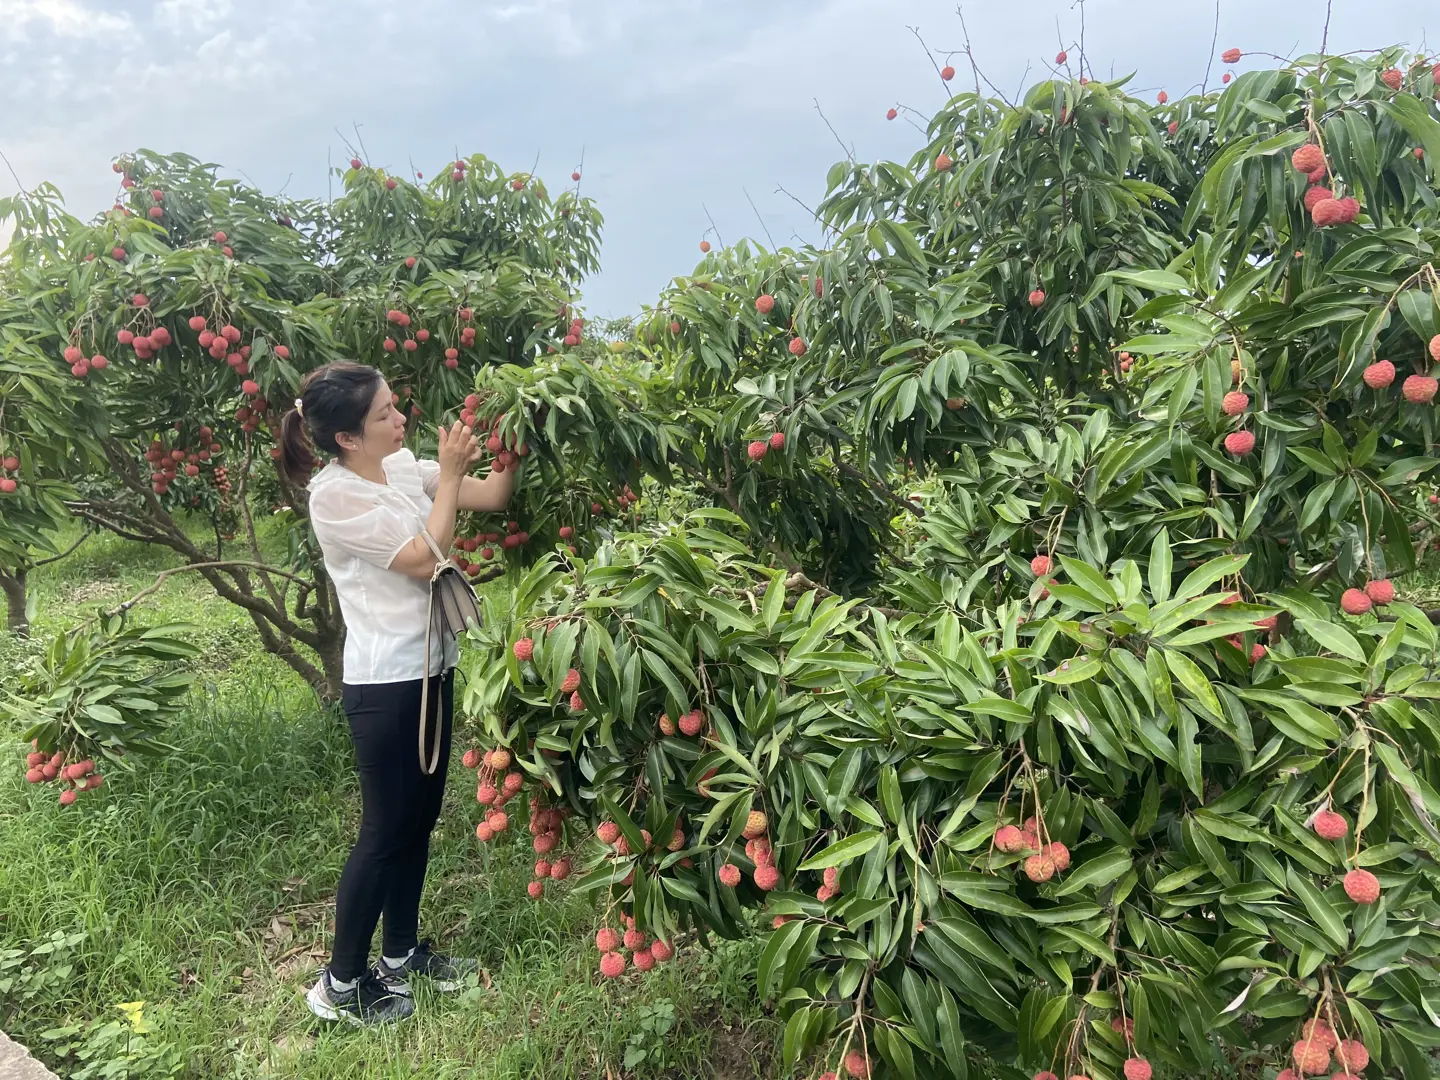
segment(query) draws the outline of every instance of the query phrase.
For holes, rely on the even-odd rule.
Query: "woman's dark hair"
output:
[[[284,414],[281,425],[282,469],[288,481],[296,486],[305,484],[318,464],[314,449],[337,457],[341,452],[335,436],[341,432],[361,434],[383,377],[377,368],[349,361],[339,361],[322,366],[307,373],[300,384],[300,409],[292,408]]]

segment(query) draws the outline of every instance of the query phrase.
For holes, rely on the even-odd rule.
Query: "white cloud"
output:
[[[158,24],[168,29],[201,33],[208,33],[228,18],[232,12],[232,0],[160,0],[155,10],[155,19]]]
[[[24,40],[31,26],[38,24],[41,29],[66,38],[89,38],[127,33],[134,29],[129,14],[116,14],[94,10],[75,0],[0,0],[0,37],[12,37]]]

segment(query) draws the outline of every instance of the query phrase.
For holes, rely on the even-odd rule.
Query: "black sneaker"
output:
[[[408,997],[394,992],[379,979],[374,971],[368,971],[348,990],[336,989],[328,968],[324,968],[316,984],[307,993],[307,1005],[315,1015],[328,1021],[344,1021],[356,1026],[367,1026],[396,1022],[407,1018],[415,1012],[414,1002]]]
[[[431,979],[436,990],[447,992],[462,989],[465,975],[478,971],[478,961],[454,957],[432,951],[430,939],[422,941],[401,966],[392,968],[382,957],[376,969],[377,978],[390,992],[401,995],[409,995],[408,976],[416,976]]]

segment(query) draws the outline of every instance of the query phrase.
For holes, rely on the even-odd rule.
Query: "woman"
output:
[[[413,1013],[410,978],[429,978],[439,990],[454,990],[477,964],[440,954],[418,938],[418,912],[429,851],[429,838],[440,812],[451,744],[455,644],[437,630],[432,640],[431,671],[424,671],[428,584],[437,560],[422,532],[422,525],[442,552],[451,549],[458,511],[498,511],[506,506],[514,485],[513,469],[481,479],[465,475],[480,455],[480,443],[468,426],[439,427],[437,460],[418,460],[404,447],[405,419],[393,404],[391,391],[378,369],[342,361],[310,371],[282,427],[282,468],[297,487],[308,482],[310,516],[347,628],[343,659],[342,701],[354,742],[362,796],[361,830],[337,885],[334,953],[307,997],[310,1009],[321,1018],[365,1025],[401,1020]],[[417,751],[423,683],[430,678],[427,733],[439,732],[441,761],[433,776],[424,774]],[[371,968],[368,947],[383,913],[381,961]],[[334,459],[316,475],[314,448]]]

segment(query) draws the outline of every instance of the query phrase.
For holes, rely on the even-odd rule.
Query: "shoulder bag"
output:
[[[432,640],[438,624],[441,633],[455,641],[471,625],[479,626],[483,616],[475,592],[464,576],[438,545],[421,517],[421,533],[437,560],[430,580],[419,727],[419,756],[421,768],[426,775],[433,775],[438,767],[442,739],[438,731],[433,749],[427,759],[429,674]],[[415,516],[420,517],[418,505]]]

